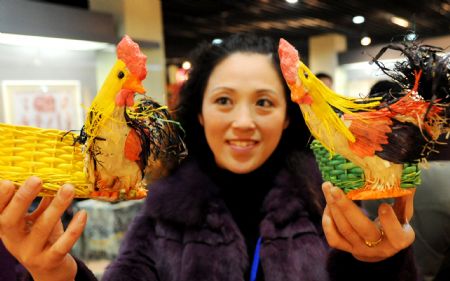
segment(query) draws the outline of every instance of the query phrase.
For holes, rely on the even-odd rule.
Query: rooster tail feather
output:
[[[426,45],[422,45],[417,42],[403,41],[404,42],[390,44],[385,47],[376,55],[372,61],[388,76],[401,85],[404,89],[413,89],[416,83],[418,82],[417,89],[417,93],[425,100],[429,101],[433,99],[438,100],[442,103],[446,104],[450,102],[450,54],[444,54],[442,48]],[[392,69],[386,67],[379,60],[388,48],[400,52],[402,56],[406,57],[406,60],[397,62]],[[422,72],[419,81],[416,80],[418,72]]]
[[[389,137],[389,145],[385,146],[382,152],[377,153],[380,157],[396,163],[428,157],[429,153],[435,151],[435,146],[440,135],[450,133],[450,55],[443,53],[443,49],[434,46],[422,45],[417,42],[409,42],[405,41],[395,44],[390,44],[382,49],[373,60],[382,71],[405,89],[402,96],[392,97],[392,101],[387,101],[389,110],[394,113],[395,122],[392,133]],[[396,63],[392,69],[387,68],[378,60],[388,48],[399,52],[407,59]]]

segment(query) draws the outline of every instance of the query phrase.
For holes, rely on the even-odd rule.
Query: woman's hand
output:
[[[73,280],[77,271],[76,262],[69,252],[80,236],[86,223],[86,215],[85,211],[78,212],[64,232],[60,218],[74,197],[74,188],[69,185],[63,185],[54,198],[44,198],[36,210],[32,213],[27,212],[30,205],[42,188],[42,181],[36,177],[31,177],[15,193],[13,183],[6,181],[0,181],[0,238],[5,246],[30,273],[35,280]]]
[[[322,220],[323,228],[329,245],[334,248],[349,252],[358,260],[369,262],[375,262],[380,261],[392,256],[413,243],[415,234],[408,222],[411,218],[413,213],[413,195],[406,196],[396,200],[393,208],[388,204],[384,203],[379,206],[378,213],[378,218],[375,222],[369,219],[355,203],[346,197],[342,190],[334,186],[330,182],[325,182],[322,187],[327,203]]]

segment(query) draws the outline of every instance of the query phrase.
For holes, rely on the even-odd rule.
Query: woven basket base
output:
[[[372,200],[389,198],[400,197],[408,195],[411,195],[415,189],[416,188],[407,188],[409,189],[402,188],[398,188],[400,187],[384,190],[385,191],[374,190],[369,187],[366,187],[354,190],[353,190],[349,192],[346,194],[349,199],[354,200]]]

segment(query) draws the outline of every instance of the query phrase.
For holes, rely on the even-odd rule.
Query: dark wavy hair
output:
[[[199,122],[198,116],[201,112],[204,92],[211,73],[218,64],[234,53],[252,53],[269,55],[272,60],[274,68],[279,75],[280,81],[284,82],[280,67],[276,43],[270,37],[260,37],[253,34],[243,34],[239,33],[229,37],[220,44],[202,43],[191,55],[192,68],[189,74],[189,78],[182,87],[180,91],[180,99],[176,111],[176,117],[186,132],[185,139],[189,154],[188,158],[194,158],[209,163],[213,157],[212,152],[207,143],[203,128]],[[321,217],[323,204],[320,186],[320,173],[318,182],[308,171],[317,167],[304,167],[310,170],[301,169],[309,162],[310,153],[307,147],[310,136],[298,105],[290,101],[290,92],[288,86],[283,82],[287,108],[287,116],[289,120],[289,125],[284,131],[276,151],[286,160],[286,165],[303,185],[309,187],[302,191],[311,215]]]

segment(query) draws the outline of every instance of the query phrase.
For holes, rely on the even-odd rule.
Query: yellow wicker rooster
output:
[[[280,39],[279,52],[282,72],[291,92],[291,99],[299,105],[305,121],[313,136],[331,153],[336,152],[363,169],[366,183],[360,188],[349,192],[347,196],[352,199],[372,199],[403,196],[412,193],[411,189],[404,189],[400,187],[403,163],[417,161],[427,156],[439,136],[449,130],[449,113],[447,104],[450,99],[450,79],[449,56],[442,56],[438,54],[439,49],[428,46],[421,46],[411,43],[388,46],[403,53],[408,61],[397,64],[394,72],[382,67],[383,71],[399,83],[405,89],[396,96],[386,93],[381,97],[361,99],[345,97],[335,93],[314,76],[311,72],[300,60],[297,50],[285,40]],[[377,58],[386,50],[384,48]]]
[[[40,196],[54,196],[62,184],[69,183],[75,185],[75,197],[100,199],[110,201],[145,198],[147,191],[145,187],[148,182],[162,176],[185,156],[187,152],[182,138],[183,132],[179,124],[172,120],[166,106],[161,106],[149,97],[145,96],[138,100],[134,100],[135,93],[145,93],[141,83],[146,76],[146,57],[129,37],[125,36],[117,48],[118,59],[93,102],[88,111],[85,123],[79,135],[72,132],[12,125],[0,123],[0,179],[10,179],[18,188],[31,175],[39,176],[44,181]]]
[[[146,56],[140,51],[139,46],[126,35],[117,46],[117,61],[110,72],[101,89],[90,106],[82,132],[78,141],[84,144],[84,151],[86,155],[88,181],[93,182],[95,191],[90,196],[112,201],[120,199],[141,197],[145,196],[144,182],[142,180],[145,174],[152,173],[153,177],[157,176],[156,170],[169,163],[159,163],[157,159],[176,157],[183,153],[184,146],[175,123],[170,123],[167,110],[146,96],[135,104],[134,97],[135,93],[146,93],[141,83],[146,76]],[[179,150],[175,154],[173,147]]]

